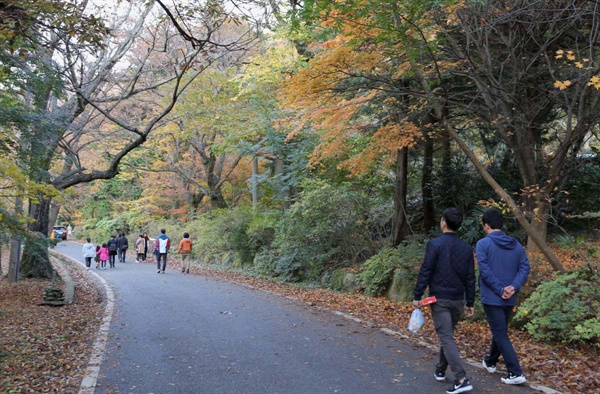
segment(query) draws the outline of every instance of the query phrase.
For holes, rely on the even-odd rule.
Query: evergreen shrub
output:
[[[365,294],[372,296],[379,296],[383,295],[390,285],[395,271],[400,270],[403,277],[410,281],[416,282],[418,271],[424,255],[424,246],[415,242],[400,245],[396,248],[392,248],[388,247],[383,249],[377,254],[368,259],[363,265],[359,277],[364,288]]]
[[[529,298],[521,304],[515,317],[516,322],[522,325],[525,330],[537,339],[555,341],[566,343],[598,343],[600,339],[600,277],[591,273],[589,270],[581,269],[560,276],[556,279],[539,285]]]
[[[370,235],[365,218],[369,205],[368,196],[362,191],[354,191],[345,186],[336,186],[321,180],[310,180],[305,182],[298,199],[284,214],[276,229],[272,253],[278,257],[274,270],[275,274],[284,280],[293,281],[317,281],[323,273],[351,264],[370,252]]]

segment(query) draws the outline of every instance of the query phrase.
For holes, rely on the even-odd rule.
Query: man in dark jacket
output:
[[[461,212],[455,208],[448,208],[443,212],[440,225],[443,234],[427,243],[424,261],[420,269],[414,292],[414,305],[418,308],[422,307],[421,298],[429,286],[429,296],[436,296],[437,302],[431,304],[431,311],[434,324],[441,346],[439,360],[436,366],[434,375],[437,381],[445,381],[448,364],[454,374],[454,384],[445,391],[450,394],[470,391],[474,388],[466,377],[466,372],[456,345],[454,341],[454,329],[464,313],[465,317],[472,317],[474,312],[475,282],[473,249],[468,243],[458,237],[454,232],[460,228],[463,219]]]
[[[115,261],[117,254],[118,250],[118,246],[117,239],[115,235],[111,235],[110,239],[107,242],[107,247],[109,251],[109,264],[110,268],[114,268],[115,266]]]
[[[128,247],[128,241],[126,237],[124,232],[120,232],[118,239],[117,237],[118,256],[119,262],[120,262],[124,263],[126,259],[126,254]]]
[[[489,326],[493,336],[489,355],[485,356],[482,363],[485,369],[492,373],[496,371],[496,364],[501,354],[508,370],[507,376],[501,378],[501,381],[507,384],[521,384],[526,382],[515,351],[508,336],[508,323],[517,299],[516,294],[527,280],[530,269],[529,261],[522,245],[502,231],[503,221],[501,213],[495,210],[488,210],[483,214],[482,221],[483,228],[487,236],[479,241],[476,246],[476,254],[480,273],[479,280],[481,299]]]

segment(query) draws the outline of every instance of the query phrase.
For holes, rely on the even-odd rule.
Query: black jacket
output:
[[[439,299],[460,300],[466,299],[466,306],[472,307],[474,303],[475,291],[474,257],[472,247],[466,242],[458,237],[455,233],[447,232],[427,243],[424,261],[420,269],[414,292],[414,300],[420,300],[424,293],[426,288],[429,287],[429,296],[434,296]]]
[[[128,247],[128,241],[126,237],[124,236],[120,236],[122,237],[117,238],[117,244],[119,249],[127,249]]]

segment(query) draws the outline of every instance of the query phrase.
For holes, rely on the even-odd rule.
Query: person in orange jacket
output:
[[[177,253],[181,255],[182,263],[182,273],[189,273],[189,269],[191,264],[191,260],[190,256],[192,251],[192,242],[189,238],[189,233],[183,233],[183,238],[180,242],[177,251]]]

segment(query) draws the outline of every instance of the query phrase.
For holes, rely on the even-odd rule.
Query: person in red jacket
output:
[[[180,242],[177,251],[178,254],[181,255],[182,265],[182,273],[186,273],[186,265],[187,267],[187,272],[189,275],[190,264],[191,266],[191,260],[190,256],[192,251],[192,242],[189,238],[189,233],[183,233],[183,238]]]

